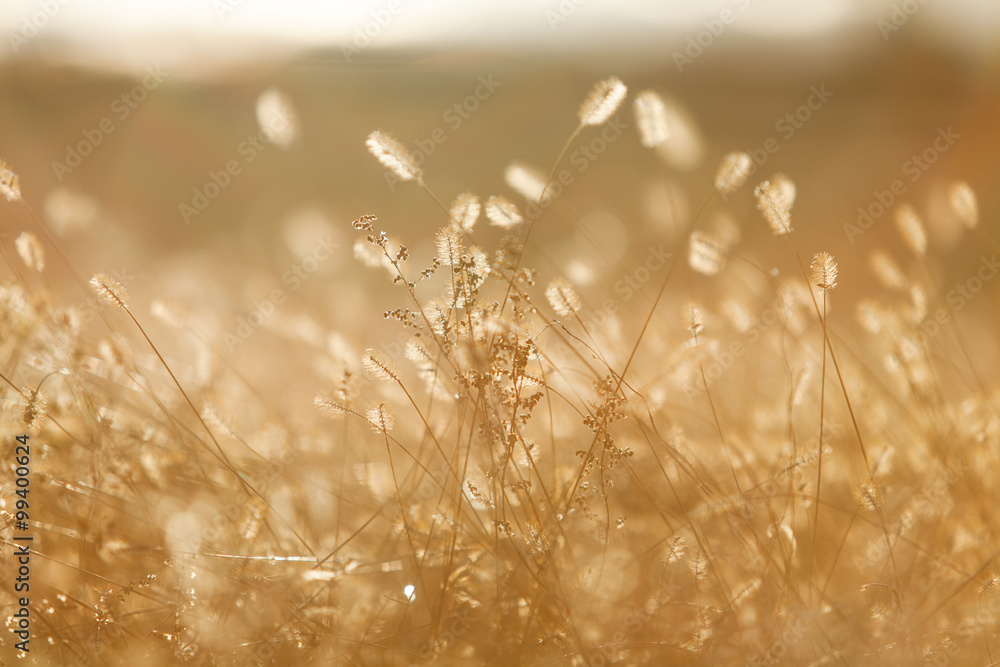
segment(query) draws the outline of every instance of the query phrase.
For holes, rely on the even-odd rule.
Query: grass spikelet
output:
[[[442,265],[453,266],[459,266],[461,262],[462,249],[461,232],[455,227],[450,226],[440,229],[436,234],[437,259]]]
[[[17,201],[21,199],[21,190],[18,176],[13,171],[3,160],[0,160],[0,190],[8,201]]]
[[[370,151],[383,166],[391,171],[399,178],[404,181],[422,178],[422,171],[414,157],[402,143],[382,131],[372,131],[366,141],[366,145]]]
[[[713,236],[701,231],[695,231],[689,236],[688,262],[692,269],[698,272],[709,276],[718,274],[725,264],[724,248],[721,242]]]
[[[386,434],[393,429],[395,421],[395,417],[393,412],[386,403],[378,403],[377,405],[373,405],[366,411],[366,417],[375,432]]]
[[[614,114],[627,94],[627,88],[623,82],[616,77],[611,77],[597,83],[579,109],[580,126],[595,126],[603,124]]]
[[[394,365],[381,354],[369,348],[362,356],[362,363],[364,370],[377,379],[388,382],[391,381],[398,381],[398,373]]]
[[[731,152],[723,157],[718,169],[715,180],[715,188],[724,196],[734,192],[743,185],[749,176],[753,163],[749,155],[744,152]]]
[[[923,223],[913,207],[907,204],[902,204],[897,209],[895,215],[895,221],[900,234],[904,242],[911,251],[918,256],[925,256],[927,248],[927,238]]]
[[[703,318],[700,308],[695,303],[689,303],[685,309],[687,320],[688,329],[694,337],[698,336],[704,331]]]
[[[666,107],[661,97],[653,91],[643,91],[634,99],[634,111],[640,136],[640,144],[646,148],[653,148],[665,142],[670,136]]]
[[[791,201],[787,199],[787,189],[784,193],[779,184],[768,181],[764,181],[756,187],[755,192],[758,208],[776,236],[786,234],[792,231],[790,216]]]
[[[334,420],[341,420],[354,412],[347,406],[325,394],[319,394],[314,399],[314,406],[325,416]]]
[[[514,162],[507,167],[504,174],[506,183],[531,203],[542,203],[544,195],[546,202],[551,198],[545,191],[546,176],[539,170],[526,164]]]
[[[838,265],[830,254],[825,252],[820,252],[815,255],[811,266],[813,283],[821,289],[826,290],[831,289],[837,285]]]
[[[975,193],[969,185],[969,184],[963,181],[952,183],[948,190],[948,197],[950,205],[961,223],[968,229],[973,229],[978,224],[979,218],[979,212],[977,198]]]
[[[566,317],[579,311],[581,307],[580,299],[568,281],[562,278],[557,278],[548,285],[545,291],[545,295],[553,309],[559,316]]]
[[[39,432],[46,408],[47,404],[45,397],[41,395],[39,391],[24,387],[21,391],[20,399],[21,407],[20,422],[23,429],[30,433],[35,434]]]
[[[486,215],[492,225],[504,228],[511,228],[523,223],[523,217],[515,205],[503,196],[490,196],[486,203]]]
[[[481,211],[481,206],[479,198],[475,195],[471,193],[463,193],[456,198],[449,210],[449,216],[451,224],[464,232],[469,233],[473,231],[474,226],[478,219]]]
[[[123,285],[115,279],[105,274],[97,274],[90,280],[90,285],[97,295],[109,304],[127,310],[128,295]]]
[[[22,232],[15,241],[15,246],[18,254],[26,266],[40,273],[44,270],[45,262],[45,258],[43,249],[37,238],[29,232]]]

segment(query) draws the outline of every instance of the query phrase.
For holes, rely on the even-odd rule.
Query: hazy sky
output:
[[[961,48],[983,55],[989,51],[995,57],[1000,39],[1000,0],[709,0],[700,2],[649,0],[511,0],[490,3],[449,0],[367,0],[356,2],[305,0],[172,0],[168,2],[137,2],[133,0],[0,0],[0,34],[5,36],[0,55],[22,55],[58,42],[72,44],[92,60],[126,68],[151,61],[189,58],[231,40],[255,39],[275,45],[383,48],[450,44],[460,42],[501,47],[583,48],[596,34],[607,43],[628,46],[638,32],[649,34],[654,30],[673,34],[680,43],[722,17],[730,18],[729,32],[811,38],[851,27],[879,34],[879,22],[895,19],[932,35],[944,36]],[[903,5],[914,11],[909,16],[899,12]],[[256,51],[248,49],[243,55],[253,57]]]

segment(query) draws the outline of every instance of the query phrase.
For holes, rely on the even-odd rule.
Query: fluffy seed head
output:
[[[161,321],[175,328],[181,329],[185,327],[189,319],[188,315],[180,305],[171,301],[156,299],[151,304],[150,309],[152,315]]]
[[[456,266],[460,264],[462,251],[461,232],[455,227],[449,226],[441,229],[436,233],[437,259],[441,264],[451,266]]]
[[[665,142],[670,136],[666,107],[662,99],[654,91],[644,91],[637,96],[634,102],[634,110],[640,135],[640,141],[643,147],[652,148]]]
[[[832,289],[837,283],[838,265],[831,255],[825,252],[821,252],[815,255],[811,266],[813,281],[818,287],[824,290]]]
[[[722,195],[729,195],[743,185],[750,173],[753,163],[749,155],[744,152],[731,152],[723,157],[717,172],[715,180],[715,187]]]
[[[481,207],[479,199],[476,195],[469,193],[465,193],[458,196],[451,206],[449,213],[451,224],[464,232],[471,232],[480,215]]]
[[[964,226],[970,229],[974,228],[978,224],[979,214],[977,199],[975,193],[969,185],[965,181],[953,183],[949,189],[949,201],[952,208]]]
[[[926,255],[927,245],[927,239],[923,224],[914,208],[907,204],[902,204],[897,208],[895,218],[896,225],[906,245],[918,256]]]
[[[765,180],[756,187],[755,192],[757,206],[775,235],[787,234],[792,231],[790,219],[790,205],[778,185]]]
[[[373,429],[379,433],[387,433],[393,429],[395,418],[394,414],[384,402],[370,407],[366,412],[366,416]]]
[[[535,203],[541,202],[544,192],[546,202],[550,197],[550,193],[545,191],[546,176],[540,170],[524,164],[515,162],[509,165],[505,171],[505,180],[508,185],[530,202]]]
[[[379,353],[372,349],[367,349],[362,357],[362,365],[367,372],[377,379],[384,381],[398,381],[398,374],[392,362]]]
[[[565,317],[580,310],[581,306],[580,299],[568,281],[562,278],[557,278],[550,283],[545,291],[546,297],[553,309],[560,316]]]
[[[22,232],[15,241],[15,246],[18,254],[25,265],[39,273],[43,271],[45,262],[44,252],[42,246],[34,235],[28,232]]]
[[[21,199],[21,191],[18,177],[4,161],[0,160],[0,192],[5,196],[8,201],[16,201]]]
[[[611,77],[596,84],[580,108],[579,113],[580,122],[582,126],[594,126],[603,124],[614,114],[627,94],[627,88],[623,82],[616,77]]]
[[[121,283],[107,274],[97,274],[90,280],[90,285],[97,295],[111,305],[127,309],[127,305],[128,297],[127,292]]]
[[[382,131],[373,131],[366,140],[366,145],[370,151],[383,166],[391,171],[399,178],[404,181],[422,178],[422,172],[414,157],[402,143]]]
[[[486,203],[486,215],[492,225],[504,228],[511,228],[523,222],[523,217],[514,204],[504,197],[500,196],[491,196]]]

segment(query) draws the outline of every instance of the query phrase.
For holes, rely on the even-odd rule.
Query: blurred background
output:
[[[7,0],[0,15],[0,154],[20,176],[25,199],[62,239],[82,275],[115,269],[142,302],[171,297],[200,316],[219,342],[274,288],[290,285],[281,278],[326,234],[337,249],[282,307],[356,340],[375,322],[378,336],[397,335],[368,299],[384,287],[353,259],[351,219],[370,212],[415,252],[415,269],[432,254],[432,232],[445,222],[439,209],[413,183],[394,183],[365,149],[364,138],[375,128],[391,133],[421,157],[428,184],[445,203],[464,191],[518,197],[504,180],[505,167],[517,160],[547,172],[576,123],[576,110],[594,81],[616,74],[635,92],[650,88],[669,98],[675,125],[671,148],[655,153],[640,147],[631,111],[621,111],[623,141],[611,141],[596,160],[564,161],[575,181],[533,236],[543,277],[563,273],[580,285],[592,305],[606,297],[614,280],[655,242],[671,241],[709,192],[721,155],[736,149],[760,156],[753,183],[781,171],[799,186],[794,218],[806,253],[827,250],[840,259],[844,291],[868,289],[867,255],[874,247],[901,247],[888,214],[854,236],[849,228],[900,180],[906,200],[927,216],[942,285],[966,277],[982,252],[947,223],[945,188],[952,180],[965,179],[979,195],[984,224],[995,237],[1000,107],[1000,4],[987,0],[628,2],[560,0],[477,3],[407,0],[342,3],[253,0],[190,0],[155,4],[105,0]],[[740,253],[765,266],[769,233],[746,190],[728,206],[743,235]],[[283,139],[254,144],[268,118],[292,117]],[[255,337],[233,353],[268,352],[266,337]],[[27,224],[8,209],[4,217],[10,233]],[[604,264],[580,266],[597,245]]]

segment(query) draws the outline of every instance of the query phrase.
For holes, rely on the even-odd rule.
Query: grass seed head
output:
[[[32,234],[28,232],[22,232],[15,241],[15,246],[18,254],[26,266],[40,273],[44,270],[45,258],[43,249],[37,238]]]
[[[927,248],[927,238],[923,223],[914,208],[907,204],[902,204],[897,208],[895,216],[896,225],[904,242],[911,251],[918,256],[925,256]]]
[[[603,124],[614,114],[627,94],[627,88],[623,82],[615,76],[597,83],[579,109],[580,122],[582,126],[594,126]]]
[[[503,196],[490,196],[486,203],[486,215],[492,225],[504,228],[512,228],[522,223],[524,219],[515,205]]]
[[[394,381],[398,381],[398,373],[394,365],[380,353],[368,348],[362,356],[362,365],[367,372],[377,379],[388,382]]]
[[[820,252],[815,255],[811,266],[812,272],[813,283],[825,291],[831,289],[837,285],[838,266],[836,262],[830,254],[825,252]]]
[[[581,306],[580,299],[568,281],[562,278],[557,278],[550,283],[545,291],[546,297],[553,309],[559,316],[566,317],[580,310]]]
[[[973,228],[978,224],[979,214],[977,199],[975,193],[967,182],[962,181],[951,184],[948,192],[950,205],[963,225],[969,229]]]
[[[787,191],[783,192],[783,188],[777,183],[769,181],[764,181],[756,187],[755,192],[758,208],[769,225],[775,235],[789,234],[792,230],[790,216],[790,210],[792,202],[788,200]]]
[[[717,172],[715,180],[715,188],[724,196],[734,192],[746,182],[754,163],[746,152],[731,152],[723,157]]]
[[[641,145],[646,148],[653,148],[665,142],[670,136],[666,107],[659,95],[652,91],[644,91],[637,96],[634,101],[634,111],[640,136]]]
[[[366,140],[366,145],[370,151],[383,166],[393,172],[400,180],[407,181],[422,178],[422,170],[411,153],[400,141],[381,131],[373,131]]]
[[[21,199],[21,191],[18,177],[4,161],[0,160],[0,192],[5,196],[8,201],[17,201]]]
[[[127,310],[128,295],[123,285],[115,279],[105,274],[97,274],[91,279],[90,284],[95,293],[109,304]]]
[[[465,193],[458,196],[452,204],[449,210],[449,215],[451,224],[466,233],[472,232],[473,228],[479,217],[481,210],[481,204],[479,199],[476,195],[469,193]]]

